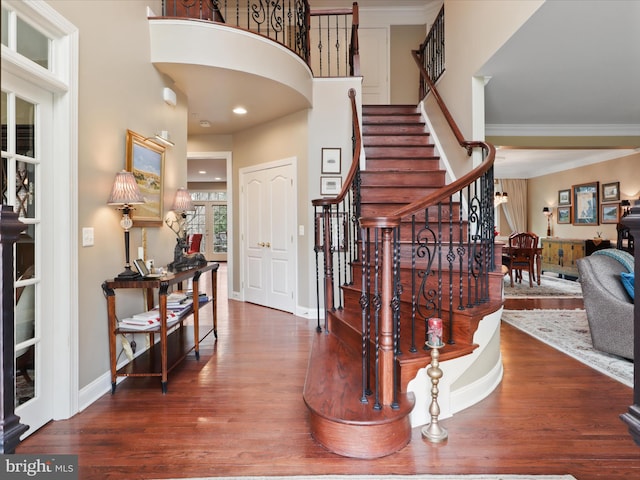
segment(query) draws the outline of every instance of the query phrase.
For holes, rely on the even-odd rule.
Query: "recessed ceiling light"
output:
[[[204,170],[201,170],[197,173],[201,174],[205,174],[208,173]]]
[[[209,121],[205,120],[201,120],[199,123],[200,126],[206,128],[211,127],[211,123]]]
[[[234,114],[243,115],[247,113],[247,110],[243,107],[237,107],[233,109]]]

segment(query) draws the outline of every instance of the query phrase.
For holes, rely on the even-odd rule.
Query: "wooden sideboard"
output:
[[[591,239],[541,238],[542,256],[541,272],[549,271],[557,273],[561,275],[577,278],[579,276],[576,261],[580,258],[587,256],[600,249],[611,248],[611,242],[608,240],[601,240],[597,242]]]
[[[109,343],[112,389],[112,395],[116,390],[116,382],[118,376],[156,376],[161,378],[162,393],[167,393],[167,373],[191,351],[195,350],[196,358],[199,358],[199,343],[212,331],[217,339],[217,272],[219,263],[209,263],[179,272],[169,273],[161,278],[149,279],[138,278],[131,280],[121,280],[115,279],[105,281],[102,286],[107,302],[109,329]],[[116,293],[117,289],[143,289],[146,293],[147,309],[151,310],[156,303],[154,293],[157,289],[157,303],[161,318],[160,326],[149,330],[133,330],[118,325],[116,314]],[[122,367],[117,369],[116,341],[119,334],[149,334],[151,348]],[[170,286],[181,288],[183,283],[192,280],[194,301],[191,309],[181,315],[170,329],[167,324],[167,297]],[[211,272],[211,299],[209,303],[213,303],[213,325],[200,333],[199,310],[202,306],[198,300],[200,275],[206,272]],[[188,326],[183,323],[188,317],[192,317],[194,326]],[[154,341],[154,334],[160,334],[159,343]]]

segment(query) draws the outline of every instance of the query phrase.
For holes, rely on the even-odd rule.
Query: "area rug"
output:
[[[566,280],[554,274],[543,274],[541,277],[541,285],[534,282],[532,287],[529,286],[529,280],[527,272],[523,272],[523,279],[521,283],[514,281],[514,287],[510,286],[510,279],[508,275],[504,275],[504,294],[506,298],[511,298],[518,297],[522,298],[541,297],[553,298],[554,297],[563,297],[582,298],[581,284],[577,281]]]
[[[585,310],[575,309],[577,310],[504,310],[502,314],[502,320],[543,342],[572,357],[590,367],[615,379],[628,386],[633,388],[633,363],[623,358],[598,351],[593,348],[586,314]]]
[[[222,477],[206,477],[190,479],[188,480],[576,480],[574,476],[568,475],[489,475],[484,474],[480,475],[329,475],[307,476],[244,476]]]

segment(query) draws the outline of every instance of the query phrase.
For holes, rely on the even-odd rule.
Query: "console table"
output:
[[[547,271],[553,272],[563,275],[577,278],[579,276],[576,261],[580,258],[591,255],[595,251],[611,247],[611,243],[609,240],[577,239],[553,238],[541,238],[542,254],[542,262],[541,266],[542,272]]]
[[[117,376],[161,376],[162,393],[167,393],[167,373],[193,350],[199,360],[199,343],[212,332],[217,339],[217,277],[218,263],[207,263],[207,264],[182,271],[169,273],[159,278],[137,278],[130,280],[107,280],[101,285],[106,298],[109,327],[109,345],[111,372],[112,394],[115,393]],[[157,301],[160,317],[160,326],[149,330],[130,329],[118,325],[116,313],[116,293],[117,289],[144,289],[148,311],[153,309],[155,304],[154,290],[158,290]],[[116,362],[117,358],[116,343],[118,335],[125,333],[148,334],[151,348],[118,370]],[[182,314],[173,327],[167,328],[167,295],[171,286],[182,287],[182,283],[192,279],[193,291],[193,306]],[[211,272],[211,300],[213,312],[213,327],[200,336],[199,310],[201,306],[199,300],[199,279],[204,272]],[[193,328],[187,327],[183,322],[192,315],[193,318]],[[154,341],[154,334],[160,334],[159,343]]]

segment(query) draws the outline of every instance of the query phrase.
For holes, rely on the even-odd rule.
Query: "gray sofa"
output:
[[[634,359],[634,305],[620,279],[620,273],[627,271],[629,264],[633,265],[633,257],[626,252],[612,249],[614,251],[598,251],[590,256],[579,259],[577,263],[587,317],[594,348],[601,351],[630,359]]]

